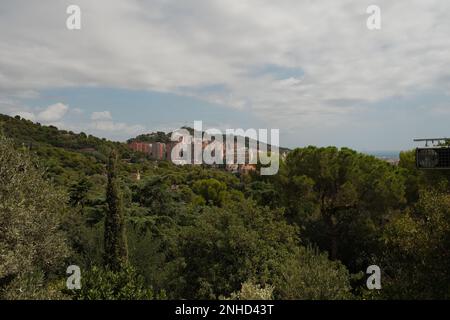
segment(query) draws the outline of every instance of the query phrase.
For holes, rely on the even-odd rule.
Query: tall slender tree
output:
[[[107,169],[108,181],[106,193],[106,197],[108,209],[106,213],[105,221],[104,242],[105,249],[104,256],[104,264],[110,269],[114,271],[120,270],[128,261],[128,252],[125,231],[124,213],[122,197],[119,188],[119,184],[117,174],[117,164],[118,158],[117,153],[114,149],[110,154]]]

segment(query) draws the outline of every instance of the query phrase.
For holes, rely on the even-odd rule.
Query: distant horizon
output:
[[[304,148],[309,146],[322,147],[328,147],[349,148],[358,152],[370,155],[379,156],[388,156],[391,158],[399,158],[400,152],[405,151],[411,150],[413,149],[390,150],[361,150],[353,148],[346,146],[324,145],[320,146],[311,144],[300,145],[294,146],[287,146],[280,143],[279,147],[288,149],[293,150],[297,148]],[[89,132],[89,130],[85,131],[72,130],[68,128],[60,127],[54,124],[40,124],[46,126],[53,126],[60,130],[72,131],[76,134],[84,133],[88,135],[92,135],[98,138],[105,139],[115,142],[126,143],[130,139],[136,138],[140,135],[153,134],[151,133],[164,132],[166,135],[174,130],[167,130],[161,129],[150,131],[145,132],[130,136],[125,139],[121,140],[116,140]],[[40,122],[35,121],[21,117],[23,119],[29,120],[36,124]],[[19,115],[9,115],[5,114],[10,117],[21,116]],[[390,157],[394,155],[396,157]]]

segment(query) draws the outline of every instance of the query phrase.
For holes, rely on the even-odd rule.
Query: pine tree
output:
[[[120,192],[117,174],[117,153],[114,149],[110,155],[107,168],[108,180],[106,195],[107,205],[108,208],[105,219],[104,244],[105,248],[104,257],[105,266],[114,271],[119,271],[128,261],[128,253],[125,232],[124,212],[123,205],[122,196]]]

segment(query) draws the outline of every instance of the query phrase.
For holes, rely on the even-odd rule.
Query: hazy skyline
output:
[[[270,1],[266,0],[238,1],[213,0],[93,1],[14,1],[0,0],[0,112],[12,115],[18,114],[32,120],[76,131],[82,131],[117,140],[124,140],[141,133],[159,130],[166,131],[201,120],[208,126],[221,128],[279,128],[281,146],[328,145],[347,146],[360,150],[401,150],[413,147],[413,137],[449,137],[450,101],[450,20],[447,16],[450,9],[450,2],[441,0],[419,1],[349,1]],[[70,31],[66,28],[66,7],[72,4],[80,5],[82,13],[82,30]],[[367,8],[371,3],[381,7],[382,30],[371,31],[366,28]]]

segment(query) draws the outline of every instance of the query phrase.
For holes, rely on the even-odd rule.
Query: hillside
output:
[[[32,149],[41,146],[50,146],[62,148],[73,151],[87,153],[96,151],[104,156],[110,148],[115,148],[125,154],[128,150],[124,144],[119,142],[113,142],[95,137],[91,135],[87,135],[82,132],[78,134],[71,131],[61,130],[53,126],[47,126],[24,119],[18,116],[12,117],[6,115],[0,114],[0,129],[7,136],[14,139],[17,143],[22,144]]]
[[[40,161],[47,170],[48,175],[56,180],[56,182],[63,185],[67,185],[84,175],[104,174],[105,166],[108,155],[112,148],[118,150],[122,158],[138,160],[139,156],[132,152],[125,144],[118,142],[113,142],[82,133],[78,134],[70,131],[60,130],[53,126],[46,126],[18,117],[20,116],[12,117],[0,114],[0,132],[13,140],[17,147],[28,149],[33,154],[37,155],[37,161]]]
[[[171,141],[171,132],[167,133],[160,131],[154,132],[146,134],[138,135],[137,137],[129,139],[126,143],[139,142],[155,143],[158,142],[163,143],[167,143]],[[291,151],[289,148],[279,146],[279,154],[286,154]],[[194,135],[194,129],[190,127],[181,127],[189,131],[191,135]],[[245,144],[248,148],[250,139],[247,137],[245,137]],[[227,136],[223,133],[223,140],[225,143]],[[269,151],[271,147],[269,143],[268,149]],[[204,132],[201,133],[204,134]],[[259,146],[259,142],[258,143]]]

